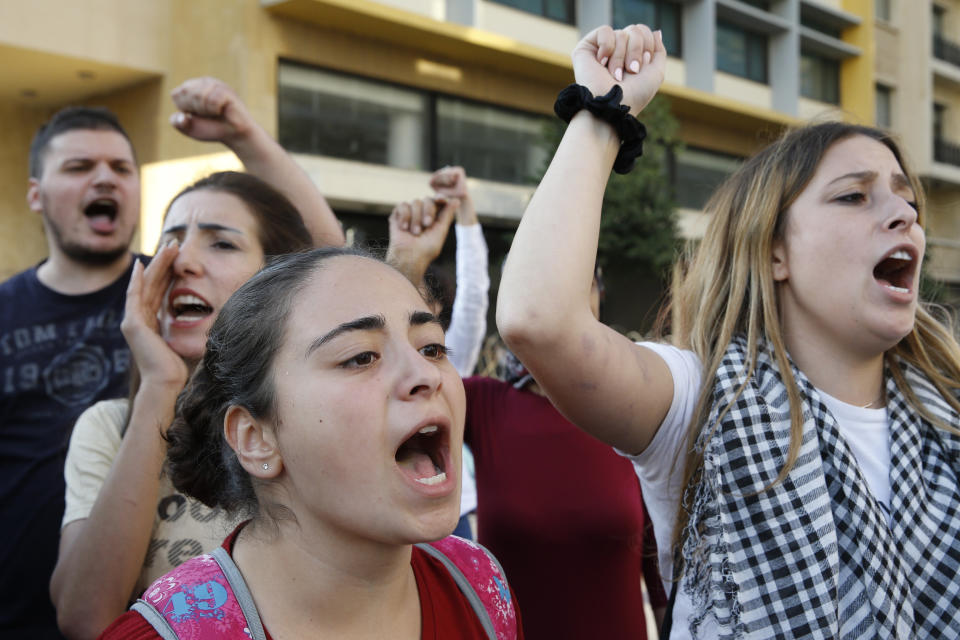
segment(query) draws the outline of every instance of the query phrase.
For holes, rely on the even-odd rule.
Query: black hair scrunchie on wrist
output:
[[[603,96],[595,98],[585,86],[574,83],[568,86],[560,92],[554,105],[554,111],[559,118],[568,123],[578,111],[585,109],[601,120],[610,124],[616,132],[621,144],[613,168],[616,173],[625,174],[631,171],[635,164],[636,158],[642,155],[642,143],[646,136],[646,130],[643,124],[629,114],[629,107],[620,103],[624,93],[619,85],[615,85]]]

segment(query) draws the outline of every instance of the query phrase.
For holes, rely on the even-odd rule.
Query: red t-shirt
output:
[[[467,397],[466,442],[471,446],[475,461],[478,503],[478,540],[500,560],[509,581],[523,606],[525,632],[529,639],[583,638],[646,639],[646,623],[642,603],[641,576],[645,579],[654,607],[665,606],[666,600],[657,568],[655,539],[644,508],[639,483],[631,463],[605,444],[588,435],[566,420],[545,397],[519,390],[499,380],[477,377],[464,380]]]
[[[439,560],[414,547],[411,560],[420,598],[421,612],[421,640],[445,640],[452,639],[475,640],[488,640],[486,635],[476,615],[447,570]],[[99,637],[105,640],[121,639],[128,640],[162,640],[160,636],[139,612],[130,610],[115,620]],[[222,546],[232,554],[234,541],[242,525],[227,537]],[[514,599],[514,606],[517,616],[518,640],[524,639],[519,610]],[[264,628],[268,640],[272,640],[269,631]]]

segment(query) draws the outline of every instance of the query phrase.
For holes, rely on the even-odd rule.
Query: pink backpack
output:
[[[144,617],[164,640],[207,640],[214,638],[229,640],[266,640],[266,635],[252,598],[239,570],[226,550],[219,546],[213,553],[196,557],[181,565],[152,584],[132,607]],[[517,636],[517,620],[511,596],[502,568],[492,554],[480,545],[455,536],[449,536],[433,543],[416,545],[421,550],[439,560],[449,572],[477,615],[489,640],[515,640]]]

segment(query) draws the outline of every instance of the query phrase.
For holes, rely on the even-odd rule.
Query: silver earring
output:
[[[263,470],[269,470],[269,464],[267,463],[263,463],[262,468],[263,466]]]

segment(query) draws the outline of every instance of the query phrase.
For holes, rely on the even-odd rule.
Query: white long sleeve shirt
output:
[[[463,378],[469,376],[475,368],[486,332],[486,318],[489,302],[488,250],[480,224],[462,226],[458,224],[455,228],[456,238],[456,276],[457,286],[450,325],[446,334],[446,344],[451,350],[450,360]],[[469,451],[465,446],[461,498],[461,515],[465,515],[475,510],[477,506],[476,486],[472,471],[472,464],[467,463]]]
[[[457,224],[455,228],[456,238],[456,279],[457,287],[453,306],[451,323],[446,334],[446,345],[451,351],[450,360],[462,377],[470,376],[476,365],[486,332],[486,319],[489,302],[488,248],[479,224],[464,226]]]

